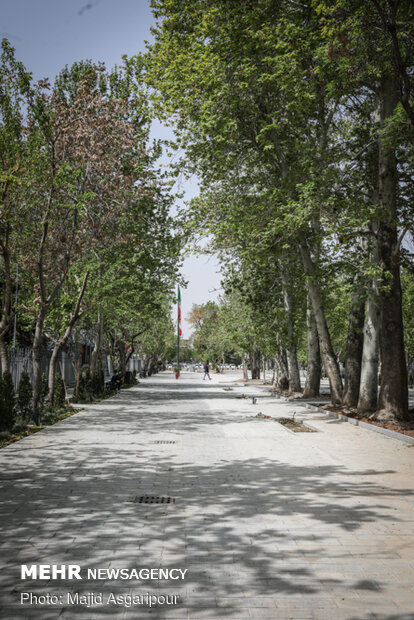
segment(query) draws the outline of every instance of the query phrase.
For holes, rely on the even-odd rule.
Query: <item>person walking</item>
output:
[[[209,362],[207,361],[204,365],[204,375],[203,380],[205,380],[206,376],[207,376],[210,381],[211,379],[211,378],[209,374]]]

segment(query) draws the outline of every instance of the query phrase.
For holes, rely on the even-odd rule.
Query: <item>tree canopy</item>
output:
[[[211,250],[218,251],[226,265],[232,265],[238,276],[226,278],[229,286],[242,291],[255,316],[270,302],[263,323],[278,352],[280,373],[285,361],[292,391],[299,387],[298,349],[307,337],[307,363],[320,375],[319,346],[334,402],[355,406],[367,385],[366,367],[371,366],[370,381],[376,383],[375,354],[364,352],[372,335],[372,351],[380,347],[381,377],[380,395],[368,404],[381,415],[408,418],[408,407],[400,276],[401,266],[403,238],[412,225],[412,74],[412,6],[409,2],[341,0],[335,3],[262,0],[258,2],[173,0],[152,0],[157,23],[153,31],[155,39],[145,58],[145,79],[152,88],[154,110],[175,126],[177,144],[184,151],[179,166],[201,177],[201,193],[191,206],[189,227],[211,236]],[[376,305],[379,321],[368,329]],[[339,362],[346,367],[344,387]]]
[[[49,399],[53,401],[57,355],[73,338],[74,330],[96,334],[96,359],[100,359],[104,336],[118,354],[116,363],[125,371],[125,346],[132,348],[138,336],[163,321],[174,298],[174,288],[179,272],[182,232],[169,213],[174,200],[170,182],[157,163],[161,148],[149,138],[151,118],[139,65],[128,61],[108,72],[104,65],[83,61],[63,69],[52,85],[47,79],[34,84],[30,74],[15,57],[15,52],[7,40],[3,40],[0,67],[0,138],[2,149],[2,191],[0,245],[4,283],[0,337],[0,353],[3,374],[8,370],[8,346],[12,313],[18,317],[18,341],[31,345],[33,352],[33,414],[38,421],[41,395],[40,353],[48,339],[54,347],[49,373]],[[93,365],[92,372],[100,372],[99,365]],[[12,309],[12,297],[18,300]],[[16,268],[19,280],[15,281]]]

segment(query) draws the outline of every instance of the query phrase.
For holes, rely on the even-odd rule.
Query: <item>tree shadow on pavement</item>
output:
[[[188,460],[182,445],[155,446],[151,439],[171,429],[171,411],[161,405],[170,398],[155,388],[147,390],[150,407],[140,391],[128,391],[129,399],[105,401],[97,412],[75,415],[49,430],[43,439],[13,445],[1,453],[2,467],[10,476],[0,481],[2,526],[0,553],[2,565],[0,584],[4,597],[3,615],[12,609],[12,618],[77,618],[124,617],[179,618],[180,608],[194,615],[240,620],[249,600],[274,601],[275,608],[290,597],[312,607],[313,598],[325,597],[327,606],[336,591],[382,593],[384,586],[380,579],[367,576],[347,549],[334,541],[342,532],[351,538],[363,525],[395,523],[399,520],[387,499],[397,496],[413,497],[412,489],[386,488],[374,479],[381,471],[346,471],[339,465],[299,465],[268,457],[247,458],[233,457]],[[118,609],[111,606],[46,608],[28,610],[15,604],[21,591],[46,592],[77,592],[175,593],[183,602],[174,612],[166,607]],[[85,575],[88,568],[180,567],[189,569],[185,581],[141,581],[20,581],[20,564],[80,564]],[[198,432],[217,421],[218,412],[196,408],[173,423],[175,436]],[[171,504],[139,504],[137,499],[145,496],[174,498]],[[182,402],[196,398],[193,384],[179,396]],[[85,436],[85,429],[106,427],[93,441]],[[371,546],[372,562],[384,556],[385,550]],[[375,616],[385,620],[408,620],[409,615]]]

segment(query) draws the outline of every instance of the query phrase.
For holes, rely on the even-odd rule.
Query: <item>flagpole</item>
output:
[[[180,363],[179,359],[180,355],[180,292],[179,287],[178,285],[177,294],[177,300],[178,298],[177,307],[177,365],[178,367]]]

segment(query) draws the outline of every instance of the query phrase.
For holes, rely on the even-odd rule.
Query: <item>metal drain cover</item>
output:
[[[141,496],[136,496],[126,501],[133,503],[146,504],[168,504],[175,503],[175,498],[170,497],[166,496],[154,496],[145,495]]]
[[[155,440],[154,443],[157,444],[174,444],[177,442],[174,440]]]

